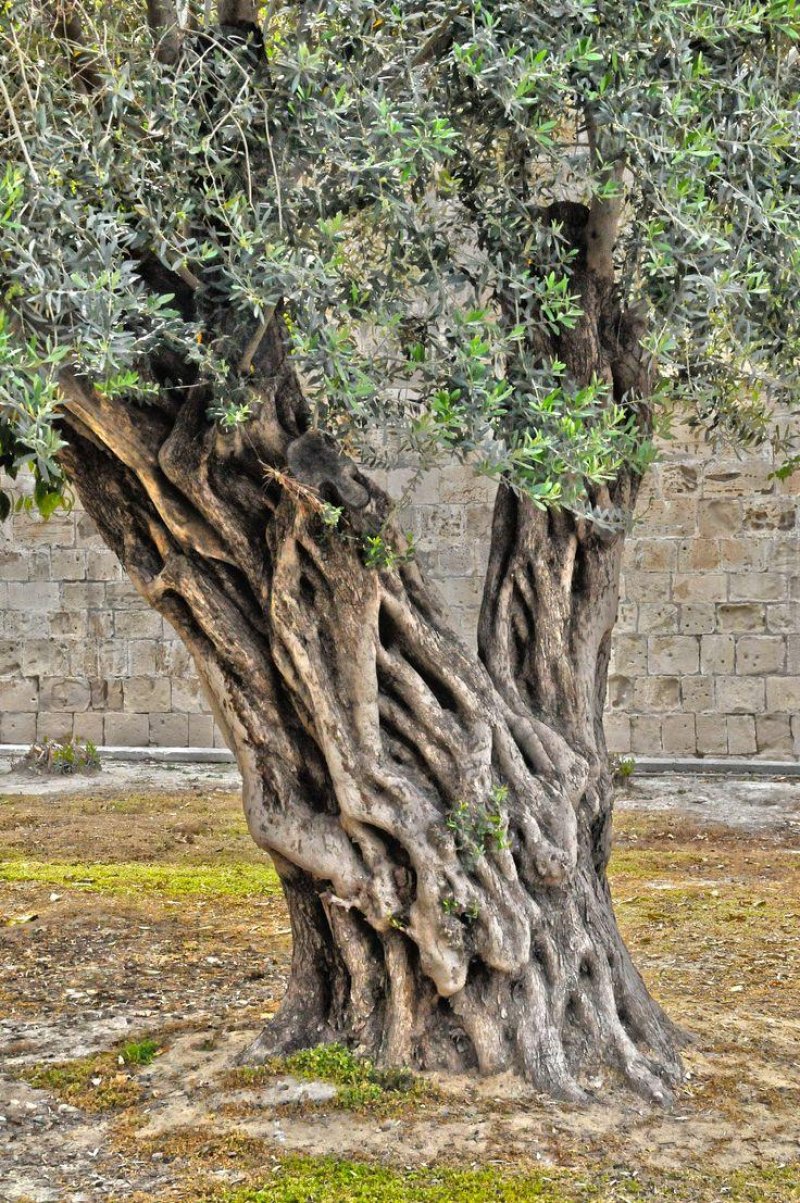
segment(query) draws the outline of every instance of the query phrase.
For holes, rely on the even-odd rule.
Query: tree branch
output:
[[[147,0],[147,12],[148,22],[156,43],[156,57],[159,62],[169,65],[176,61],[180,51],[181,41],[176,6],[173,0]]]

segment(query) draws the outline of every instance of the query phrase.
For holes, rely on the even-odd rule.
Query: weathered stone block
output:
[[[766,709],[770,712],[783,712],[796,713],[800,712],[800,676],[769,676],[766,681]]]
[[[15,744],[30,745],[36,740],[36,713],[25,713],[11,712],[0,714],[0,744]]]
[[[701,668],[703,673],[712,676],[718,674],[733,674],[735,664],[735,641],[732,635],[704,635],[701,639]]]
[[[209,748],[213,746],[213,719],[209,714],[187,714],[188,724],[188,746],[192,747]]]
[[[107,745],[116,746],[147,746],[149,739],[149,718],[147,714],[117,713],[119,714],[106,714],[104,725],[104,741]]]
[[[732,715],[726,717],[728,748],[729,755],[740,756],[748,756],[756,753],[755,721],[754,716],[748,715],[736,716]]]
[[[780,601],[787,596],[787,582],[785,577],[779,574],[770,572],[763,573],[743,573],[731,574],[729,578],[730,586],[730,600]]]
[[[793,742],[789,714],[766,714],[755,717],[757,753],[761,756],[778,759],[791,758],[793,750]]]
[[[26,676],[65,675],[68,671],[68,653],[63,641],[51,639],[28,638],[23,641],[22,649],[23,657],[23,671]]]
[[[691,676],[682,678],[680,690],[681,694],[681,708],[685,711],[697,712],[714,710],[714,696],[713,681],[710,677],[698,676]]]
[[[177,713],[167,713],[163,714],[151,713],[149,717],[149,741],[151,745],[162,747],[175,747],[187,745],[189,732],[188,715]]]
[[[643,602],[638,604],[638,615],[637,628],[640,633],[667,633],[678,632],[678,607],[674,603],[666,602],[654,604]]]
[[[647,712],[666,712],[678,709],[680,705],[680,683],[677,677],[662,676],[642,678],[636,681],[633,696],[633,710]]]
[[[728,739],[725,721],[721,716],[701,714],[697,714],[695,717],[697,748],[698,753],[702,755],[725,755],[728,751]]]
[[[742,632],[764,630],[766,626],[765,607],[758,604],[729,603],[718,605],[717,610],[717,620],[721,631]]]
[[[679,631],[683,634],[692,634],[696,635],[714,633],[716,626],[716,608],[713,603],[697,602],[693,603],[681,603],[679,617]]]
[[[72,713],[64,712],[51,712],[39,710],[36,717],[36,736],[37,740],[51,739],[61,742],[72,738],[74,729],[74,717]]]
[[[648,666],[650,674],[691,674],[699,671],[700,646],[698,637],[677,635],[661,636],[649,636],[648,645]]]
[[[123,690],[124,708],[126,712],[140,713],[165,712],[171,709],[171,692],[169,680],[147,676],[133,677],[123,681]]]
[[[612,671],[624,675],[634,677],[647,674],[647,638],[635,635],[621,635],[614,642],[612,648]]]
[[[627,715],[619,715],[615,714],[606,716],[604,723],[604,727],[608,749],[612,755],[623,755],[630,752],[630,720]]]
[[[632,753],[646,755],[659,755],[662,750],[662,723],[660,717],[652,716],[632,715],[630,724],[631,738],[630,743]]]
[[[740,713],[750,714],[763,713],[765,709],[765,682],[759,678],[728,676],[718,676],[715,683],[717,708],[722,712],[735,714]],[[769,709],[778,709],[771,705]]]
[[[695,724],[695,716],[691,714],[669,715],[664,717],[662,725],[662,742],[663,750],[666,754],[679,755],[695,755],[697,748],[697,742]]]
[[[698,502],[698,527],[700,536],[704,538],[712,538],[717,535],[728,535],[739,531],[741,524],[741,505],[739,501],[733,500],[706,500]]]
[[[122,610],[114,612],[114,633],[117,639],[159,639],[163,633],[162,620],[159,614],[149,610]]]
[[[86,552],[81,549],[58,549],[54,548],[51,553],[51,572],[53,581],[79,581],[86,579]]]
[[[81,712],[89,709],[91,698],[90,687],[88,681],[79,679],[62,677],[52,678],[45,677],[40,681],[40,705],[44,710],[52,712]]]
[[[678,545],[677,563],[676,568],[681,573],[712,572],[718,570],[721,564],[721,555],[718,541],[713,539],[700,538],[681,541]]]
[[[785,666],[786,650],[785,640],[777,636],[741,636],[736,643],[736,673],[750,675],[782,672]]]
[[[720,573],[705,573],[697,572],[686,574],[674,574],[672,582],[672,598],[677,601],[697,601],[713,603],[727,600],[727,575]]]

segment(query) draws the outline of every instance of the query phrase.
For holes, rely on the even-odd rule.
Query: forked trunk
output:
[[[184,639],[242,772],[246,815],[253,838],[272,856],[285,888],[294,941],[292,975],[280,1013],[250,1052],[253,1059],[336,1038],[386,1063],[454,1070],[517,1071],[549,1094],[580,1099],[597,1074],[616,1073],[648,1097],[664,1100],[679,1071],[672,1029],[635,972],[616,927],[605,877],[610,792],[599,710],[617,589],[619,541],[578,535],[569,520],[540,515],[503,490],[499,502],[478,659],[450,632],[415,563],[405,562],[387,519],[388,499],[322,436],[306,429],[305,412],[274,322],[256,365],[264,383],[259,414],[239,435],[221,436],[206,419],[203,392],[138,411],[105,399],[73,377],[65,377],[69,445],[64,457],[84,504],[140,591]],[[365,566],[364,538],[384,529],[384,567]],[[319,497],[344,508],[345,520],[334,529]]]

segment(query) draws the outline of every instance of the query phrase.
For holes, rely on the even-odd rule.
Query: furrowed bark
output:
[[[139,589],[184,639],[243,775],[246,818],[255,841],[273,857],[285,890],[294,939],[292,974],[280,1014],[249,1052],[252,1059],[327,1040],[342,1039],[381,1062],[425,1068],[520,1072],[546,1092],[581,1099],[593,1074],[616,1073],[650,1098],[665,1099],[677,1071],[667,1027],[644,993],[628,990],[629,963],[614,926],[603,875],[586,855],[587,802],[596,768],[590,749],[555,709],[523,705],[490,656],[486,667],[450,633],[415,564],[404,562],[388,516],[389,500],[319,432],[307,429],[306,407],[286,358],[280,319],[274,319],[252,356],[261,398],[256,418],[238,435],[223,435],[207,419],[203,389],[167,392],[159,405],[134,410],[96,395],[86,382],[65,373],[66,466],[89,513]],[[383,569],[365,567],[362,540],[380,529],[394,557]],[[320,498],[343,507],[347,520],[335,531],[320,520]]]

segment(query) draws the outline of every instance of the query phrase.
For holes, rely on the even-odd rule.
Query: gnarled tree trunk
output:
[[[516,1070],[548,1093],[578,1099],[595,1073],[612,1070],[650,1098],[665,1099],[679,1071],[672,1029],[641,983],[617,931],[606,880],[610,791],[600,716],[622,541],[581,531],[571,518],[539,513],[505,489],[500,492],[478,658],[450,632],[415,563],[365,567],[362,539],[382,527],[393,541],[386,497],[320,433],[310,429],[300,391],[286,359],[280,321],[274,319],[252,361],[262,400],[257,415],[239,434],[222,435],[207,419],[203,389],[163,390],[158,406],[135,409],[102,397],[65,372],[67,467],[86,508],[143,596],[162,613],[185,641],[243,775],[245,811],[253,837],[273,858],[286,892],[294,943],[291,979],[279,1014],[251,1051],[252,1058],[338,1038],[386,1063],[445,1069]],[[324,524],[319,497],[345,508],[341,530]]]

